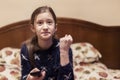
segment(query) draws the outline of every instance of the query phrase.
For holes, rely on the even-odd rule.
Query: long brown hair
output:
[[[33,36],[33,37],[29,39],[25,42],[28,49],[29,57],[31,65],[33,68],[36,66],[34,62],[35,62],[34,59],[34,54],[33,53],[37,50],[39,49],[38,42],[37,35]],[[31,16],[31,18],[30,22],[32,26],[34,26],[34,22],[36,17],[37,17],[37,15],[41,13],[48,12],[48,10],[51,14],[54,20],[55,24],[57,23],[56,15],[55,14],[52,8],[47,6],[41,6],[43,7],[39,7],[35,10],[33,12]],[[55,25],[55,27],[56,27],[56,26]]]

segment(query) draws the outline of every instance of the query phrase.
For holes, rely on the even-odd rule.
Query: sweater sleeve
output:
[[[21,80],[26,80],[28,73],[29,75],[30,69],[30,63],[28,59],[28,51],[26,45],[24,44],[21,48],[21,55],[20,53],[21,57],[21,66],[22,66],[21,70],[22,68],[21,73]]]
[[[70,61],[67,65],[63,66],[60,65],[58,76],[58,79],[56,80],[74,80],[73,69],[73,61],[72,54],[72,50],[70,48],[69,53],[69,59]]]

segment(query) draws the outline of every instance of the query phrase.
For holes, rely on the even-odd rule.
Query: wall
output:
[[[99,24],[111,26],[114,25],[120,25],[120,4],[120,0],[2,0],[0,3],[0,27],[4,26],[4,25],[12,23],[18,21],[26,19],[29,19],[33,10],[37,8],[38,6],[47,5],[52,7],[56,13],[57,16],[62,17],[70,17],[75,18],[82,19],[94,22]]]

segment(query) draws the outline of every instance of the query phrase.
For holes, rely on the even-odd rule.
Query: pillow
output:
[[[19,56],[20,52],[20,49],[8,47],[6,47],[0,50],[0,80],[20,80],[21,73],[20,58],[20,54]]]
[[[100,57],[101,59],[102,56],[98,50],[91,44],[86,42],[81,42],[83,43],[75,43],[71,44],[71,48],[73,52],[73,59],[77,65],[78,64],[81,62],[89,63],[90,62],[98,61]]]

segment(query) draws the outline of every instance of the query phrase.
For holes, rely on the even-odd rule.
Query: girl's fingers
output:
[[[67,33],[64,37],[60,38],[60,44],[63,45],[70,46],[73,41],[73,39],[71,35],[67,35]]]
[[[68,43],[72,43],[73,41],[73,39],[71,35],[67,35],[66,34],[65,39]]]

